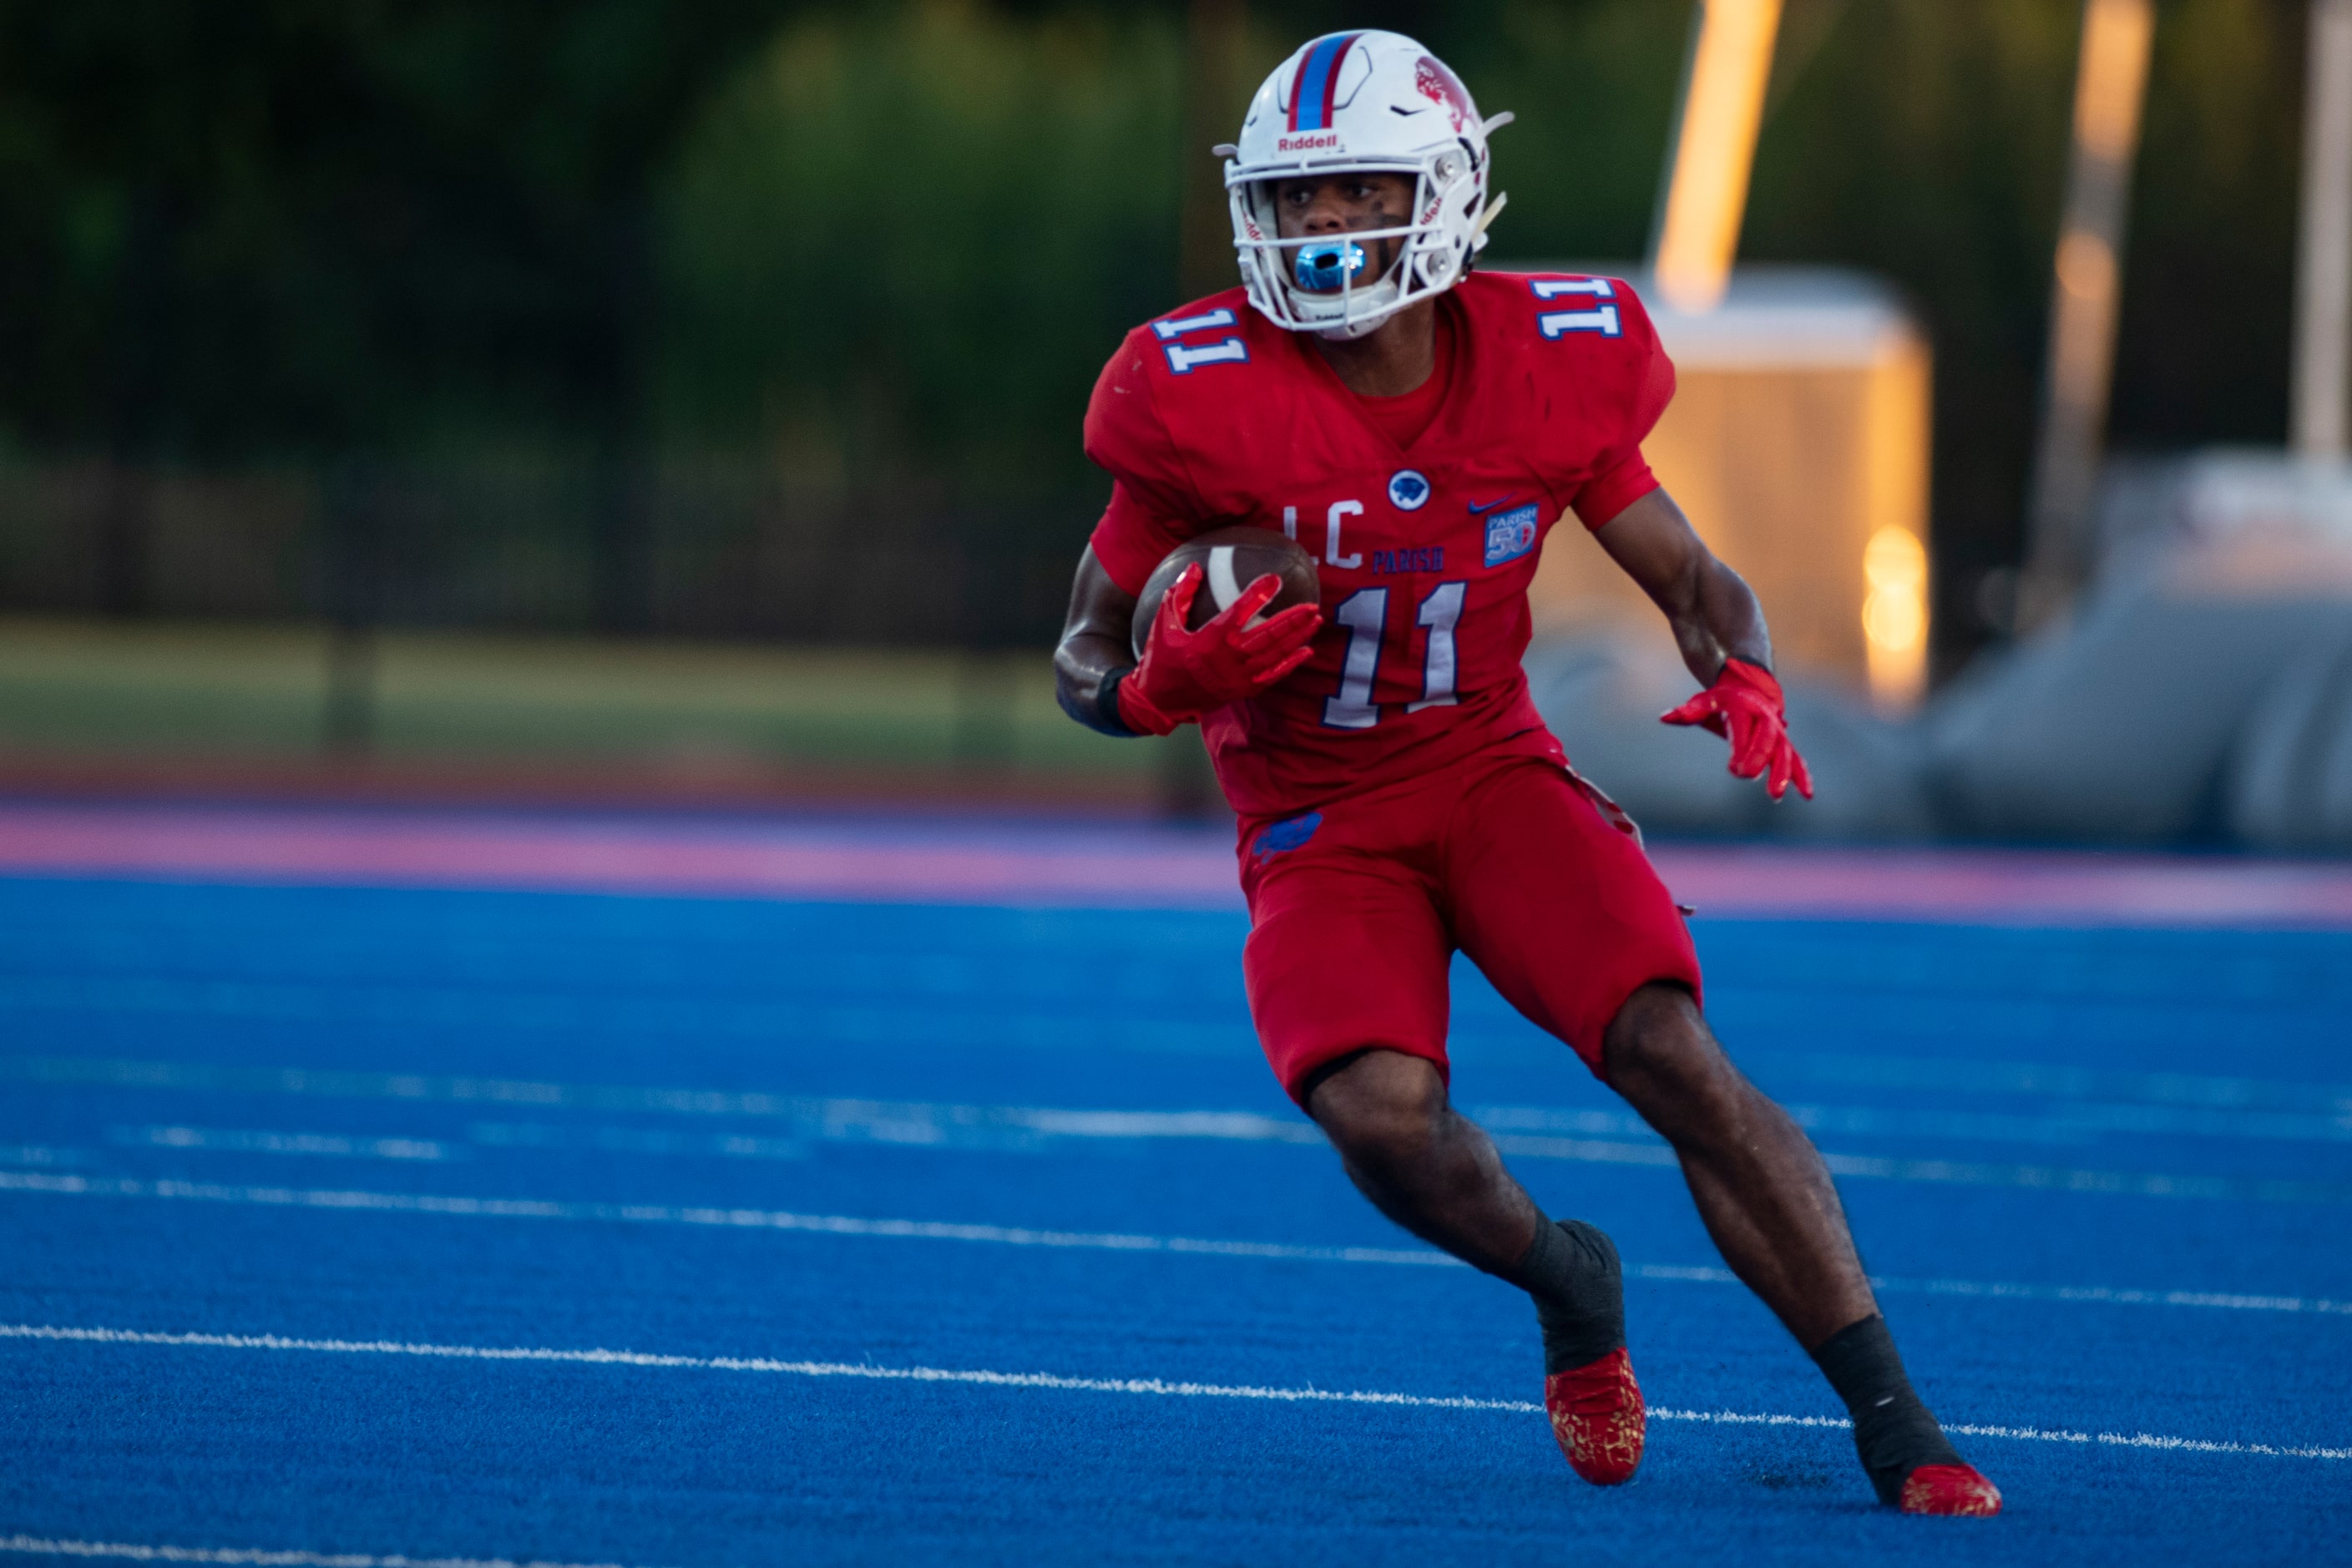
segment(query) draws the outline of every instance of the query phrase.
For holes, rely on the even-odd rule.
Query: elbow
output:
[[[1092,710],[1093,704],[1082,699],[1066,677],[1057,675],[1056,687],[1057,704],[1068,718],[1090,729],[1097,727],[1097,721]]]
[[[1055,695],[1058,705],[1069,718],[1091,729],[1097,722],[1093,713],[1095,684],[1072,658],[1069,642],[1066,637],[1055,652]]]

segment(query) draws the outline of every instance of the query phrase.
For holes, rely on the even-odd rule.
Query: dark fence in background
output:
[[[0,467],[0,610],[163,617],[327,620],[340,626],[639,635],[833,645],[1005,648],[1050,646],[1060,624],[1073,566],[1104,498],[1094,489],[977,497],[916,486],[852,489],[796,485],[744,467],[432,468],[352,460],[320,468],[202,472],[135,470],[98,463]]]

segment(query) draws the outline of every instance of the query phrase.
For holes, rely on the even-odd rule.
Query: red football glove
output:
[[[1269,573],[1257,578],[1228,606],[1194,633],[1185,624],[1204,574],[1198,563],[1187,568],[1165,592],[1140,661],[1117,686],[1115,699],[1120,719],[1130,730],[1161,736],[1211,710],[1255,696],[1307,661],[1322,618],[1316,605],[1297,605],[1254,626],[1248,624],[1281,590],[1281,578]]]
[[[1787,734],[1783,690],[1769,670],[1743,659],[1727,659],[1713,686],[1661,718],[1667,724],[1701,726],[1731,742],[1729,770],[1738,778],[1754,778],[1769,769],[1766,787],[1772,800],[1781,800],[1791,783],[1808,801],[1814,795],[1809,770]]]

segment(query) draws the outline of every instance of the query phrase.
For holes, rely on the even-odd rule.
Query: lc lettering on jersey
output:
[[[1161,342],[1171,372],[1185,375],[1202,363],[1246,363],[1249,357],[1246,342],[1235,335],[1213,344],[1192,346],[1178,341],[1187,334],[1235,326],[1235,314],[1229,309],[1219,309],[1191,316],[1152,322],[1152,330]]]
[[[1609,303],[1591,310],[1543,312],[1538,315],[1538,327],[1544,338],[1555,340],[1570,332],[1596,332],[1608,337],[1619,337],[1622,328],[1617,306]],[[1549,301],[1565,296],[1581,296],[1602,300],[1614,299],[1613,284],[1608,279],[1560,279],[1538,278],[1530,280],[1531,290],[1538,300]]]
[[[1342,555],[1341,551],[1342,519],[1350,515],[1361,516],[1365,509],[1360,500],[1348,500],[1331,503],[1327,513],[1327,530],[1325,563],[1343,570],[1357,570],[1363,564],[1360,552]]]

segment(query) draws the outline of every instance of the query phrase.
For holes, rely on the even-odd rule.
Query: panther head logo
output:
[[[1454,130],[1458,134],[1465,128],[1473,110],[1467,91],[1447,67],[1432,56],[1424,55],[1415,64],[1415,84],[1417,90],[1433,103],[1446,109]]]

